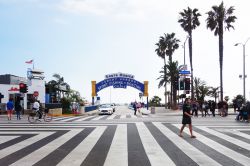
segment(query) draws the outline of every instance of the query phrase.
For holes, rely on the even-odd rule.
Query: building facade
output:
[[[34,99],[36,99],[40,101],[40,103],[45,103],[45,86],[44,75],[42,71],[33,69],[32,71],[31,68],[28,72],[27,78],[17,76],[9,74],[1,75],[0,76],[0,93],[4,96],[1,101],[1,109],[5,111],[5,106],[6,104],[9,100],[11,97],[14,101],[18,98],[21,98],[21,102],[22,104],[24,109],[30,109],[32,106],[33,101],[34,103]],[[28,93],[20,93],[19,90],[19,83],[23,83],[27,84],[28,89]]]

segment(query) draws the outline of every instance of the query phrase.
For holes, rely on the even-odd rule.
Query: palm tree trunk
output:
[[[165,83],[165,93],[164,91],[165,99],[165,107],[167,110],[167,83]],[[166,69],[167,71],[166,64],[166,60],[164,56],[164,77],[166,77],[167,73],[167,72]]]
[[[193,77],[193,70],[192,55],[192,32],[193,31],[189,32],[189,56],[190,60],[191,74],[191,99],[194,100],[194,92]]]
[[[171,74],[170,83],[170,105],[172,108],[173,100],[173,80],[174,82],[173,77]],[[172,62],[172,57],[173,56],[169,55],[169,59],[170,65]]]
[[[165,94],[164,92],[165,98],[165,108],[167,109],[168,108],[167,105],[168,101],[167,103],[167,84],[165,84]]]
[[[223,101],[223,28],[222,30],[223,26],[223,24],[220,29],[219,38],[219,55],[220,71],[220,100]]]

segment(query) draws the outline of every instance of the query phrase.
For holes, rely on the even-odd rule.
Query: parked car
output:
[[[113,107],[109,104],[102,104],[104,105],[100,105],[98,110],[99,112],[99,114],[109,114],[109,115],[113,114],[114,110],[113,112]]]

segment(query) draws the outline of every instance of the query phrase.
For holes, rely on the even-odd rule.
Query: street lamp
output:
[[[245,77],[246,79],[245,70],[245,47],[247,43],[250,38],[248,38],[244,44],[242,43],[236,43],[235,46],[242,45],[243,47],[243,77],[242,75],[243,81],[243,91],[244,103],[246,99],[245,96]]]
[[[184,65],[186,65],[185,58],[185,46],[186,42],[189,37],[188,35],[185,40],[183,45],[184,51]]]

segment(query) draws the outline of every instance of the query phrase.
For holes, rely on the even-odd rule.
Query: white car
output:
[[[99,114],[109,114],[109,115],[113,114],[114,111],[113,110],[112,106],[108,104],[102,104],[104,105],[100,105],[98,110],[99,112]]]
[[[113,104],[110,104],[113,109],[113,112],[117,111],[116,110],[116,104],[112,103]]]

